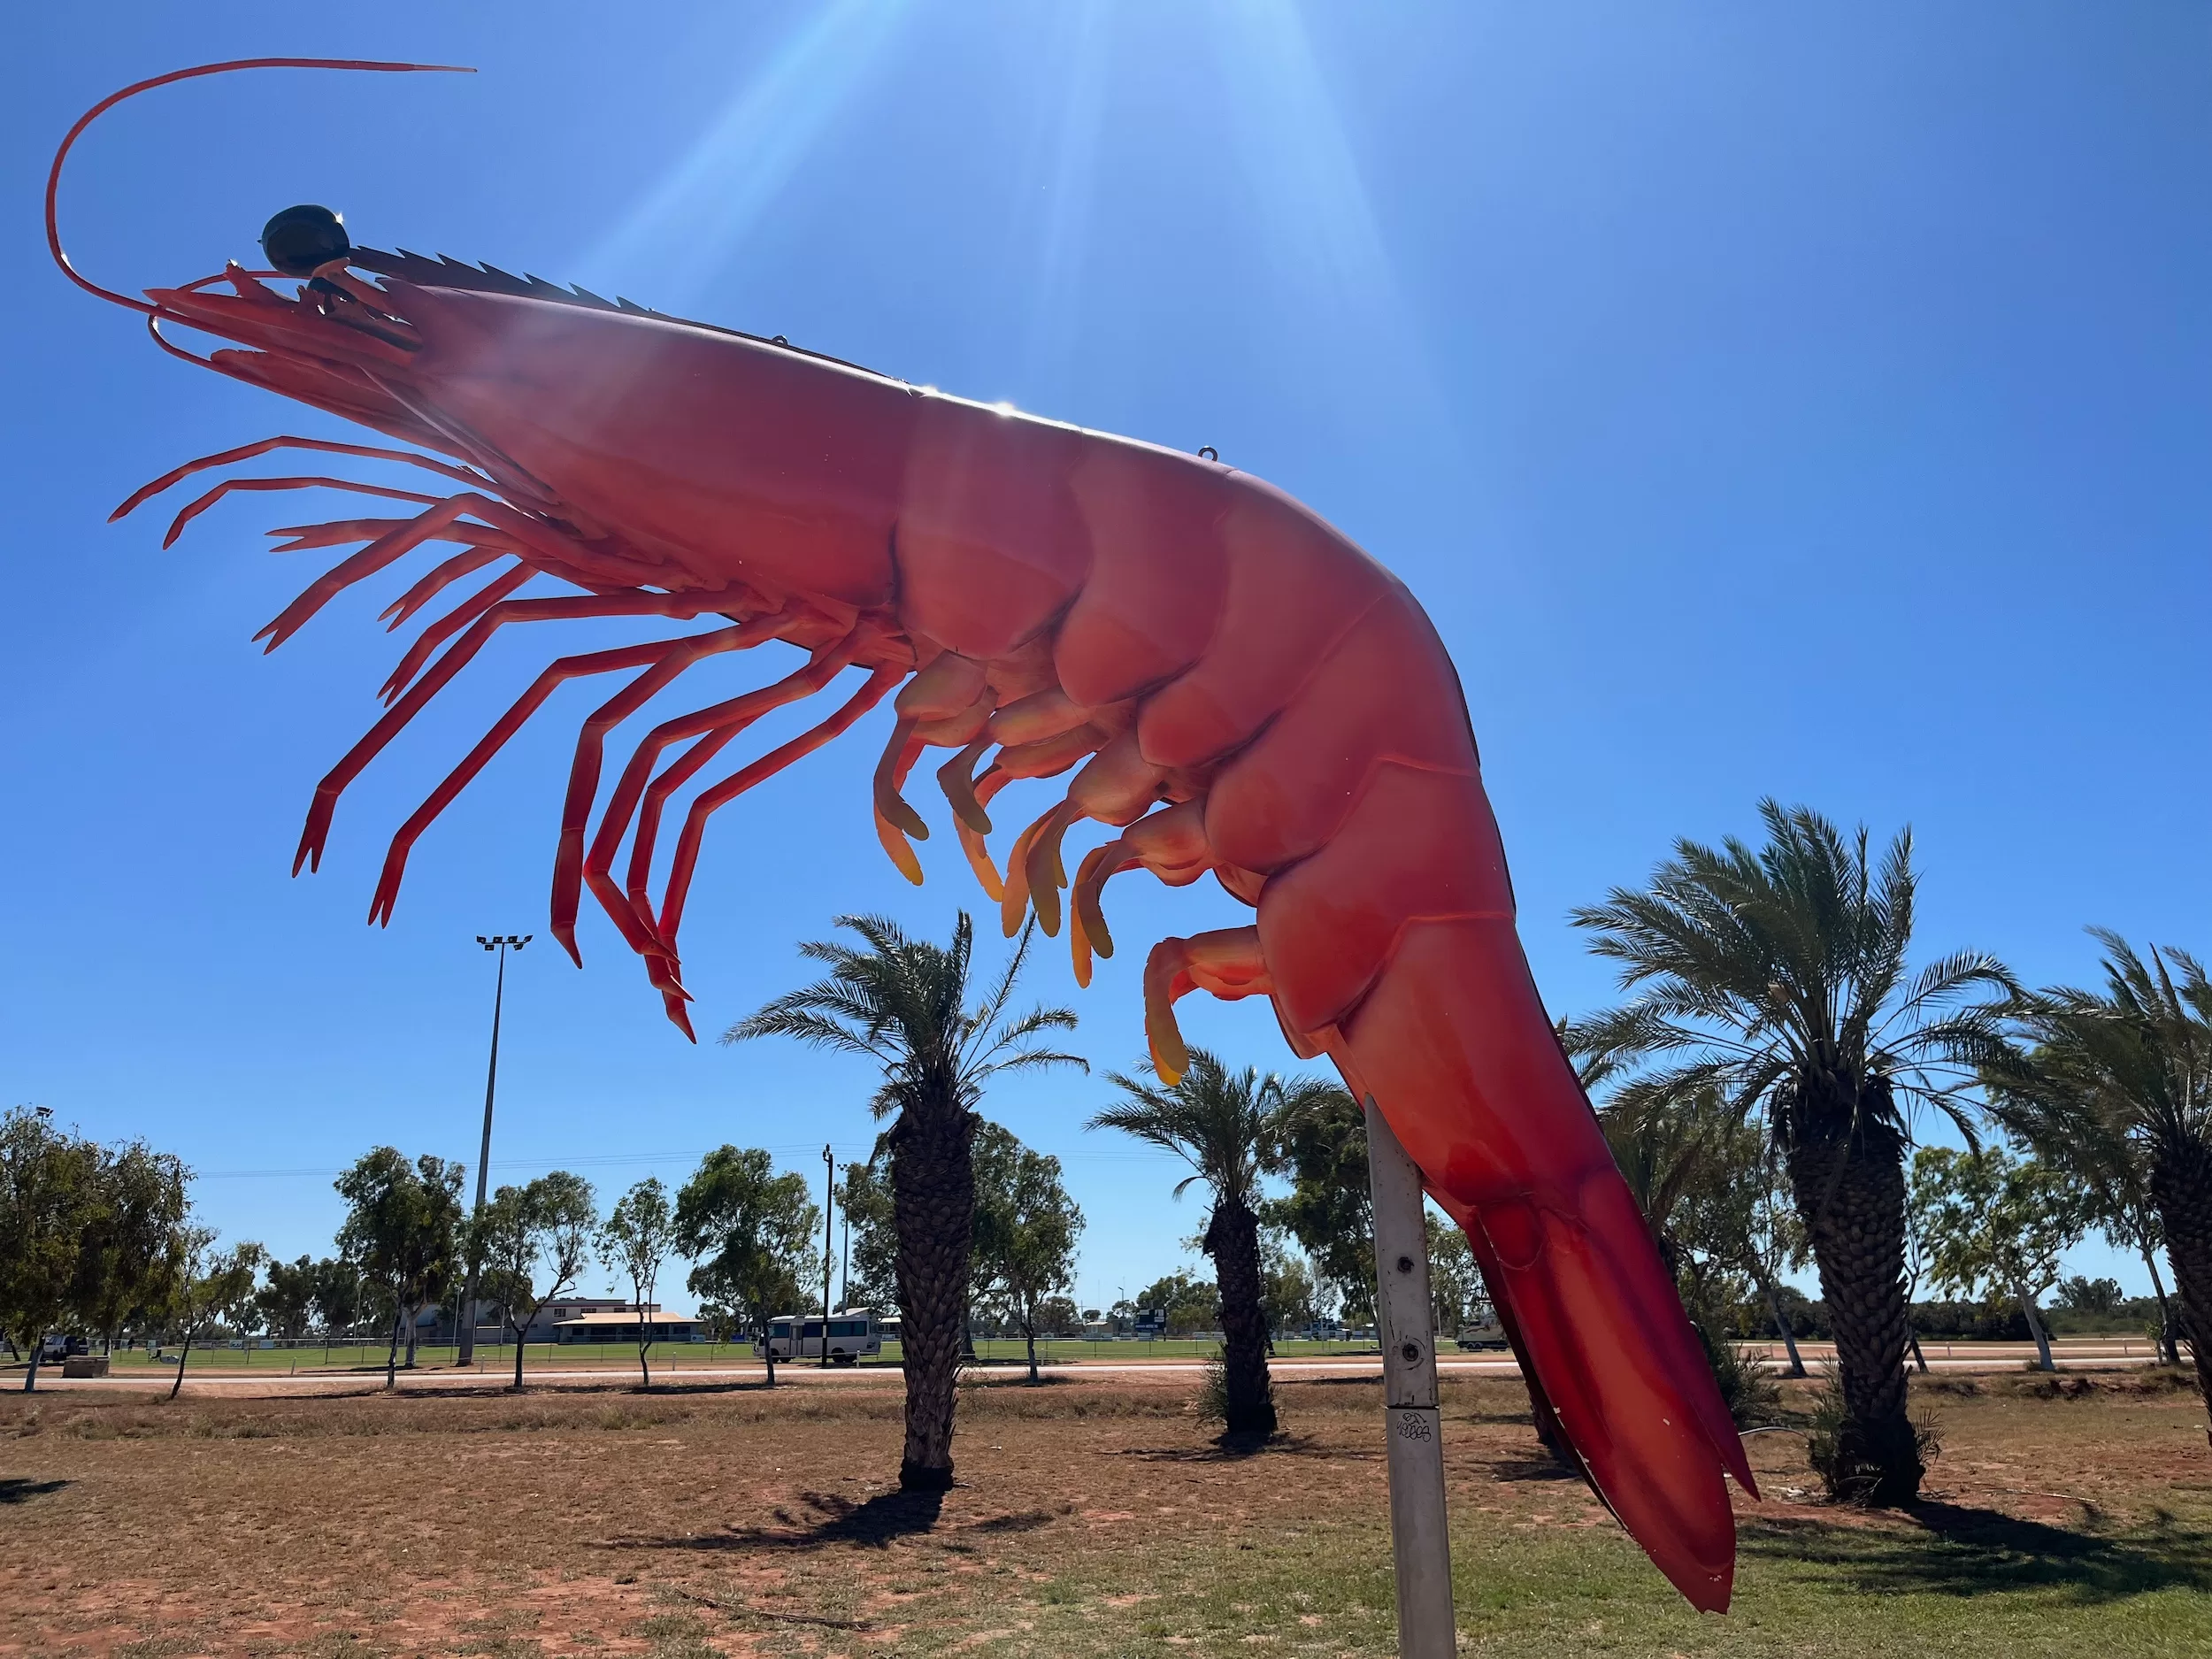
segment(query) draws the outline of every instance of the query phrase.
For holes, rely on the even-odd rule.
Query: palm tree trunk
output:
[[[891,1133],[891,1171],[906,1402],[901,1486],[909,1490],[941,1490],[952,1485],[954,1468],[951,1452],[958,1368],[966,1322],[974,1214],[973,1118],[952,1102],[925,1108],[908,1107]]]
[[[1786,1161],[1796,1204],[1808,1233],[1835,1338],[1845,1414],[1837,1435],[1832,1468],[1823,1471],[1834,1492],[1884,1508],[1914,1502],[1924,1469],[1907,1408],[1906,1355],[1910,1335],[1904,1273],[1906,1225],[1901,1141],[1893,1133],[1863,1120],[1859,1133],[1847,1139],[1809,1135],[1790,1148]]]
[[[1263,1280],[1256,1217],[1246,1203],[1233,1200],[1217,1202],[1202,1244],[1214,1261],[1220,1300],[1225,1350],[1225,1428],[1230,1434],[1271,1434],[1278,1425],[1266,1357],[1266,1326],[1262,1303]]]
[[[2212,1412],[2212,1150],[2201,1141],[2191,1139],[2161,1146],[2152,1165],[2150,1183],[2175,1279],[2183,1333],[2190,1343],[2200,1392],[2208,1412]]]

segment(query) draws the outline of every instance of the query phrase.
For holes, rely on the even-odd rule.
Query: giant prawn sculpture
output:
[[[389,710],[318,786],[294,868],[319,861],[341,792],[503,626],[580,617],[714,619],[709,630],[554,661],[396,833],[370,912],[388,921],[416,838],[560,684],[603,673],[635,675],[583,723],[554,862],[551,929],[572,955],[581,891],[588,887],[688,1035],[677,940],[710,815],[892,700],[895,719],[873,778],[875,828],[902,872],[923,879],[910,841],[929,833],[901,787],[926,750],[952,751],[936,772],[969,862],[1012,933],[1031,910],[1048,936],[1067,926],[1079,982],[1114,948],[1100,901],[1110,877],[1139,867],[1177,887],[1208,874],[1256,912],[1254,924],[1156,944],[1143,974],[1148,1039],[1164,1078],[1186,1064],[1172,1003],[1187,991],[1270,998],[1294,1051],[1333,1060],[1355,1094],[1378,1104],[1440,1205],[1463,1227],[1529,1377],[1614,1513],[1693,1604],[1726,1607],[1735,1537],[1722,1471],[1754,1488],[1740,1440],[1641,1217],[1540,1003],[1517,940],[1507,869],[1456,673],[1425,611],[1390,572],[1286,494],[1214,461],[950,397],[791,346],[452,261],[353,247],[334,214],[288,209],[264,232],[268,263],[127,298],[77,274],[61,250],[55,196],[70,144],[106,108],[150,87],[240,67],[420,70],[432,65],[263,58],[183,70],[136,84],[88,111],[56,154],[46,204],[52,256],[81,287],[142,313],[163,349],[412,445],[411,449],[282,436],[186,464],[132,495],[117,517],[196,473],[286,448],[404,462],[452,486],[433,494],[322,477],[230,478],[180,511],[164,544],[227,491],[329,488],[404,503],[409,514],[292,527],[281,551],[357,544],[257,635],[274,649],[343,590],[432,542],[457,546],[386,611],[395,628],[474,572],[496,573],[422,630],[382,688]],[[605,735],[696,662],[778,640],[806,652],[805,664],[768,687],[658,723],[636,747],[592,831]],[[764,714],[822,692],[850,668],[865,679],[816,726],[699,792],[686,812],[659,902],[648,891],[666,803]],[[1018,834],[1002,876],[987,847],[992,800],[1008,783],[1075,772],[1064,797]],[[1080,859],[1064,918],[1064,838],[1087,819],[1117,831]],[[165,323],[243,343],[200,358],[163,338]],[[519,596],[543,578],[567,592]]]

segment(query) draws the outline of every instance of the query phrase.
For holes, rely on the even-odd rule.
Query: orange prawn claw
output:
[[[974,769],[976,763],[994,741],[987,734],[974,740],[937,771],[941,789],[961,825],[979,836],[987,836],[992,831],[992,822],[976,792]]]
[[[1073,808],[1065,801],[1047,813],[1031,836],[1023,871],[1041,928],[1048,937],[1057,937],[1061,921],[1060,890],[1068,884],[1061,853],[1061,841],[1073,817]]]
[[[929,834],[927,825],[900,793],[900,787],[922,747],[914,736],[915,721],[902,718],[897,724],[874,772],[874,821],[879,839],[896,867],[916,886],[923,885],[924,876],[919,862],[906,837],[926,841]]]
[[[979,833],[966,819],[956,816],[955,827],[962,849],[987,896],[995,903],[1003,902],[1006,885],[994,864],[983,837],[988,830]],[[987,770],[974,786],[973,795],[980,810],[1010,780],[994,767]]]
[[[1164,1083],[1171,1087],[1189,1067],[1189,1054],[1173,1012],[1173,1002],[1194,989],[1205,989],[1225,1001],[1271,993],[1273,987],[1256,926],[1245,926],[1161,941],[1149,954],[1144,977],[1147,1033],[1155,1069]]]

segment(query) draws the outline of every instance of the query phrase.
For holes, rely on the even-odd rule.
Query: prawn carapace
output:
[[[581,893],[589,888],[687,1033],[679,930],[709,816],[892,698],[895,719],[872,780],[874,825],[889,856],[915,881],[926,824],[902,790],[928,750],[963,848],[1011,934],[1032,910],[1049,935],[1066,924],[1079,980],[1112,946],[1101,895],[1114,874],[1140,867],[1176,886],[1209,875],[1256,912],[1251,925],[1155,945],[1143,979],[1155,1064],[1171,1080],[1185,1063],[1172,1004],[1189,990],[1270,997],[1294,1051],[1328,1057],[1385,1115],[1439,1202],[1466,1229],[1529,1375],[1611,1509],[1694,1604],[1726,1606],[1735,1534],[1723,1471],[1753,1486],[1739,1440],[1671,1283],[1539,1000],[1515,932],[1512,895],[1456,672],[1428,618],[1400,580],[1280,490],[1210,460],[946,396],[787,345],[486,268],[353,246],[334,214],[296,208],[270,224],[270,263],[124,300],[149,317],[236,342],[192,362],[367,426],[405,448],[283,436],[187,464],[131,497],[119,513],[200,472],[281,449],[394,458],[428,473],[419,491],[307,475],[226,480],[182,509],[169,534],[227,491],[333,488],[403,504],[396,514],[289,527],[285,549],[355,547],[257,635],[274,649],[338,593],[434,542],[452,548],[385,612],[396,627],[472,577],[479,585],[423,628],[383,687],[389,710],[319,785],[294,867],[319,857],[341,792],[497,631],[512,624],[625,616],[702,623],[696,632],[556,659],[396,833],[370,912],[388,920],[412,842],[559,684],[595,674],[630,675],[579,734],[554,865],[551,927],[573,956]],[[777,640],[805,652],[804,664],[761,689],[662,720],[635,745],[594,824],[606,734],[701,660]],[[710,783],[689,800],[659,898],[649,887],[667,803],[768,711],[832,691],[844,695],[805,733]],[[1073,774],[1062,798],[1015,836],[1002,872],[987,849],[993,802],[1009,782]],[[1085,822],[1117,832],[1069,868],[1066,837]]]

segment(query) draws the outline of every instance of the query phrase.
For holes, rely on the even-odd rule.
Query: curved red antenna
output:
[[[269,68],[303,68],[384,73],[474,73],[472,67],[384,61],[283,58],[268,58],[220,62],[177,70],[133,84],[100,101],[78,119],[63,139],[51,164],[45,195],[45,220],[49,250],[56,265],[73,283],[96,296],[151,317],[157,307],[104,288],[87,279],[74,269],[64,250],[58,233],[58,193],[64,164],[76,140],[96,119],[115,105],[142,92],[176,81],[234,71]]]

